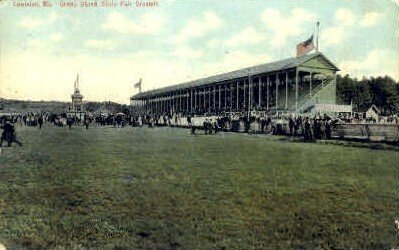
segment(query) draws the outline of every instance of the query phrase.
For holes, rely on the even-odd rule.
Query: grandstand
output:
[[[336,105],[336,72],[340,70],[322,53],[317,52],[296,57],[250,67],[226,73],[175,85],[139,93],[130,98],[132,111],[137,114],[143,114],[156,115],[178,113],[199,115],[208,113],[254,111],[265,111],[272,114],[277,112],[300,113],[310,110],[316,104],[323,104]]]

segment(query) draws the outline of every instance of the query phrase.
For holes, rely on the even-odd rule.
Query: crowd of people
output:
[[[305,116],[281,115],[270,115],[263,113],[255,115],[249,115],[245,112],[209,114],[205,116],[198,116],[191,114],[186,115],[177,113],[171,114],[165,114],[157,116],[145,115],[132,118],[135,122],[132,123],[133,126],[138,126],[147,125],[151,127],[155,125],[160,126],[181,126],[190,128],[193,135],[197,130],[201,130],[205,134],[216,134],[221,131],[227,131],[253,133],[268,133],[295,136],[302,136],[305,141],[314,141],[318,139],[329,139],[332,137],[333,127],[337,121],[326,115],[319,115],[312,117]]]
[[[205,134],[216,134],[221,131],[225,131],[253,133],[267,133],[288,135],[298,137],[303,137],[304,141],[311,142],[321,139],[331,139],[335,124],[341,122],[345,122],[345,117],[337,117],[333,119],[327,115],[305,116],[295,116],[291,114],[270,114],[263,112],[254,113],[242,112],[229,112],[207,113],[200,115],[185,113],[166,113],[159,115],[133,115],[120,113],[112,114],[85,114],[81,117],[77,116],[69,116],[65,114],[55,114],[44,112],[35,114],[31,113],[6,117],[0,117],[0,126],[3,130],[1,138],[1,142],[6,141],[20,145],[15,132],[14,124],[18,124],[21,126],[33,126],[42,129],[43,124],[53,125],[58,127],[67,126],[70,130],[74,126],[82,126],[88,129],[92,126],[113,126],[116,128],[123,128],[127,126],[139,127],[144,125],[149,127],[160,126],[181,126],[191,128],[191,133],[195,135],[197,130],[201,130]]]

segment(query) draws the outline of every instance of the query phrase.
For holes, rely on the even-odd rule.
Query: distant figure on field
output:
[[[296,131],[294,134],[294,130],[295,124],[294,120],[292,116],[290,116],[289,119],[289,131],[290,135],[296,135]]]
[[[204,127],[205,134],[208,134],[208,125],[209,123],[207,118],[203,123],[203,127]]]
[[[191,134],[195,134],[196,127],[195,129],[195,127],[192,123],[191,128]]]
[[[43,123],[43,117],[40,115],[38,119],[39,129],[41,130]]]
[[[89,118],[85,118],[84,120],[84,124],[86,128],[87,131],[89,128],[90,121]],[[119,128],[119,123],[118,126]]]
[[[2,145],[3,141],[7,141],[8,146],[10,147],[12,143],[13,142],[17,143],[20,146],[22,146],[22,143],[18,141],[16,135],[14,126],[11,122],[7,121],[6,122],[1,128],[3,129],[0,142],[0,148]]]
[[[219,126],[217,121],[216,120],[213,124],[214,133],[217,134],[219,131]]]
[[[72,118],[68,117],[67,120],[67,124],[70,130],[71,130],[72,124],[73,123]]]

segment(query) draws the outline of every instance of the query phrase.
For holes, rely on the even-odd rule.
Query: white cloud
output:
[[[172,54],[180,58],[191,59],[199,58],[203,57],[204,53],[204,51],[200,50],[197,49],[197,50],[191,48],[187,46],[183,46],[185,47],[177,47],[173,53]]]
[[[326,46],[338,44],[343,41],[343,40],[345,36],[345,30],[343,27],[339,26],[336,26],[328,28],[321,32],[320,37],[320,41],[321,41],[323,45],[328,45]]]
[[[379,22],[383,14],[376,12],[367,12],[362,18],[360,22],[360,25],[365,26],[372,26]]]
[[[26,44],[28,47],[32,47],[39,48],[43,47],[43,43],[40,40],[36,39],[31,39],[33,40],[28,40]]]
[[[344,74],[349,74],[356,77],[371,76],[381,76],[388,75],[392,77],[397,80],[399,79],[399,73],[397,69],[399,68],[399,64],[395,58],[391,56],[391,54],[388,50],[382,49],[374,49],[369,52],[365,57],[357,60],[347,60],[340,62],[339,66]]]
[[[37,18],[30,16],[25,16],[20,22],[20,26],[27,29],[35,29],[41,26],[53,23],[54,22],[58,19],[58,16],[54,11],[47,16],[47,18]]]
[[[59,42],[65,39],[65,36],[61,33],[55,33],[53,34],[52,34],[49,36],[50,40],[55,42]]]
[[[314,22],[315,18],[314,14],[306,11],[300,8],[296,8],[292,9],[290,13],[285,14],[287,15],[282,15],[280,11],[272,8],[267,8],[261,15],[261,19],[273,33],[271,36],[272,45],[277,46],[282,46],[287,42],[287,38],[296,36],[301,35],[304,31],[303,27],[305,26],[304,24],[309,22]]]
[[[115,31],[119,33],[126,33],[130,31],[135,29],[136,25],[134,22],[130,22],[125,16],[119,13],[114,12],[114,13],[109,14],[107,18],[107,21],[104,25],[103,23],[103,28],[108,29]]]
[[[165,21],[160,15],[151,12],[151,13],[142,14],[140,24],[141,22],[141,31],[144,33],[150,34],[155,33],[161,30],[163,27]]]
[[[242,50],[232,50],[234,51],[227,52],[216,62],[204,64],[203,68],[199,69],[195,69],[195,71],[193,79],[224,73],[240,69],[251,66],[269,62],[271,61],[271,57],[265,54],[252,53]]]
[[[349,9],[339,8],[335,13],[335,19],[338,24],[334,26],[328,27],[321,31],[320,38],[321,44],[328,46],[333,45],[340,44],[344,38],[348,38],[351,34],[351,29],[353,28],[353,24],[357,21],[354,15]]]
[[[24,17],[21,21],[21,23],[20,23],[23,28],[32,29],[34,29],[42,25],[43,21],[40,19],[35,18],[31,17]]]
[[[187,23],[177,35],[172,39],[174,43],[179,44],[185,43],[187,41],[193,38],[206,36],[205,35],[210,32],[219,29],[222,25],[222,20],[213,12],[209,11],[204,13],[198,18],[190,20]]]
[[[258,32],[252,27],[247,27],[243,29],[243,30],[232,37],[227,41],[227,45],[230,46],[250,45],[256,44],[261,42],[265,40],[265,36]]]
[[[110,40],[104,40],[94,39],[90,39],[85,42],[85,45],[88,47],[98,49],[111,50],[115,47],[113,42]]]
[[[165,22],[162,16],[158,15],[155,13],[148,13],[144,14],[140,17],[138,22],[133,20],[120,13],[114,12],[108,15],[107,20],[102,26],[105,29],[115,31],[122,34],[133,33],[149,34],[153,34],[161,30]]]
[[[215,48],[221,45],[222,43],[220,39],[213,38],[206,41],[206,47],[211,48]]]
[[[399,5],[399,0],[390,0],[397,5],[398,7]]]
[[[353,13],[349,9],[341,8],[335,12],[335,18],[341,25],[345,25],[350,26],[354,24],[355,22],[355,17]]]

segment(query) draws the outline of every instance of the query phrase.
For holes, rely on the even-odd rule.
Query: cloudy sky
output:
[[[295,0],[289,1],[243,0],[208,1],[184,0],[159,0],[159,6],[154,8],[122,7],[61,8],[58,0],[54,0],[51,8],[38,8],[16,7],[11,0],[3,0],[1,5],[0,42],[0,97],[37,100],[69,100],[78,71],[81,79],[81,91],[86,100],[128,103],[129,97],[137,92],[132,85],[143,77],[143,90],[166,86],[232,70],[294,56],[296,44],[307,39],[315,30],[315,22],[321,21],[320,50],[341,69],[341,73],[359,77],[366,76],[389,75],[399,81],[399,50],[398,17],[399,9],[397,0]],[[74,0],[78,5],[80,0]]]

